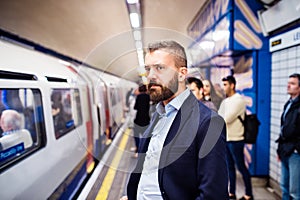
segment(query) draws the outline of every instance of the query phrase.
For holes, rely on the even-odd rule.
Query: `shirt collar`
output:
[[[165,107],[163,104],[163,102],[159,102],[156,108],[157,111],[160,116],[165,115],[169,116],[168,115],[173,111],[176,110],[178,111],[182,105],[185,100],[186,100],[190,93],[190,91],[191,90],[187,89],[181,93],[176,97],[169,102]]]
[[[299,94],[298,96],[294,98],[290,98],[289,102],[290,100],[292,103],[298,101],[299,97]]]

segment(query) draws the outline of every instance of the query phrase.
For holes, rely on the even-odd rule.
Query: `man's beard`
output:
[[[164,86],[160,84],[158,84],[152,81],[151,80],[148,86],[150,95],[151,102],[152,101],[154,105],[155,104],[160,103],[158,102],[166,100],[172,97],[178,89],[178,82],[176,74],[169,83],[168,86]],[[154,88],[155,89],[151,89],[151,86],[156,86],[160,87],[160,89]]]

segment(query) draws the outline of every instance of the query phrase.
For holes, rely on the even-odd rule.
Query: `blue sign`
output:
[[[24,151],[24,143],[19,143],[21,144],[18,144],[14,146],[4,150],[0,152],[0,162],[4,161],[10,158],[15,156],[20,153]]]

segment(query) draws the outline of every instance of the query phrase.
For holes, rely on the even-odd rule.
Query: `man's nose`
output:
[[[155,80],[157,78],[156,71],[155,69],[151,67],[149,71],[147,73],[147,79],[150,80]]]

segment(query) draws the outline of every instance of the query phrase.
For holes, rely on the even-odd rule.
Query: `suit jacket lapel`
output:
[[[163,168],[167,166],[180,157],[184,152],[192,143],[197,133],[198,127],[199,118],[200,116],[199,111],[198,100],[194,97],[192,92],[185,101],[178,112],[173,122],[169,131],[162,150],[160,159],[159,168],[159,177],[160,179],[163,172]],[[172,151],[172,157],[170,157],[170,151]],[[173,150],[174,150],[178,153],[175,155]]]
[[[190,94],[186,100],[184,102],[178,112],[171,126],[166,139],[164,143],[164,147],[165,146],[171,142],[176,135],[177,133],[181,132],[181,131],[188,119],[190,119],[190,115],[194,112],[196,112],[192,109],[195,108],[194,105],[195,103],[198,104],[198,100],[194,97],[192,93],[190,93]],[[198,106],[197,107],[198,109]]]
[[[195,123],[194,124],[195,120],[199,121],[199,110],[198,101],[191,92],[188,97],[184,102],[178,112],[171,126],[164,143],[164,147],[162,151],[160,161],[160,165],[164,165],[164,163],[172,145],[168,145],[171,141],[172,143],[174,138],[178,135],[183,138],[178,139],[184,142],[190,144],[192,139],[193,139],[197,132],[198,126],[192,126],[199,123]],[[137,168],[141,173],[143,163],[145,158],[145,153],[147,152],[149,144],[152,134],[152,132],[159,119],[159,113],[155,112],[148,128],[145,132],[142,139],[140,141],[139,156],[138,161]],[[179,134],[184,127],[188,127],[188,134]]]

